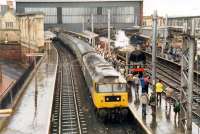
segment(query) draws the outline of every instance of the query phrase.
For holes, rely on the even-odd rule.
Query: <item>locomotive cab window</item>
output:
[[[110,84],[98,84],[97,87],[97,91],[100,92],[112,92],[112,85]]]
[[[126,84],[113,84],[113,91],[115,92],[119,92],[126,91]]]
[[[126,84],[97,84],[96,87],[97,92],[103,93],[118,92],[125,92],[126,90]]]

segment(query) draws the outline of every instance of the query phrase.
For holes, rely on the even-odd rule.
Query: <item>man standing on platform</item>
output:
[[[135,91],[135,97],[137,102],[139,99],[139,91],[138,93],[139,89],[139,84],[140,80],[139,79],[138,74],[137,74],[133,76],[133,80]]]
[[[146,109],[149,99],[148,101],[148,97],[146,93],[142,93],[140,101],[141,101],[142,107],[142,116],[145,116],[146,114]]]
[[[144,79],[145,85],[145,91],[147,94],[148,96],[148,91],[150,80],[150,76],[147,75]]]
[[[162,93],[164,89],[164,85],[163,85],[161,80],[158,80],[160,81],[156,83],[156,87],[157,101],[157,106],[159,101],[161,106],[162,94]]]
[[[165,105],[167,110],[167,101],[169,104],[169,108],[171,108],[171,104],[172,98],[171,98],[173,95],[174,90],[170,87],[168,87],[165,89],[166,93],[166,102]]]

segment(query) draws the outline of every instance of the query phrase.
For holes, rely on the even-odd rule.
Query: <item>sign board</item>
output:
[[[146,70],[143,68],[133,68],[128,70],[131,70],[129,71],[136,72],[144,72]]]
[[[31,57],[44,56],[44,53],[30,53],[26,54],[27,57]]]

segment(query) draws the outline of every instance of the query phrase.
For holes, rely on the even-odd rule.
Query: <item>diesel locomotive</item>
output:
[[[107,62],[103,57],[97,54],[93,47],[91,47],[88,43],[81,40],[80,39],[70,35],[63,32],[58,34],[58,39],[64,43],[67,47],[71,49],[76,56],[81,66],[81,68],[88,86],[89,90],[96,113],[99,118],[105,121],[105,120],[110,119],[116,119],[116,118],[121,120],[128,116],[128,98],[127,83],[124,77],[118,72],[114,69],[112,65]]]

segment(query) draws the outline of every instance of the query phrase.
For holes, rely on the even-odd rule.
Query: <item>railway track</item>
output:
[[[114,123],[110,122],[106,123],[101,122],[97,117],[96,119],[95,111],[92,102],[91,96],[89,95],[89,91],[84,79],[84,77],[81,70],[81,67],[75,57],[70,54],[71,53],[68,49],[68,48],[63,47],[63,43],[56,42],[57,46],[56,47],[58,51],[59,55],[63,61],[61,62],[60,60],[59,65],[60,65],[58,70],[62,70],[63,67],[68,68],[69,64],[74,67],[71,68],[71,69],[73,80],[77,103],[78,106],[78,115],[80,123],[81,133],[86,134],[84,133],[94,134],[92,133],[99,134],[134,134],[139,133],[142,131],[139,125],[134,119],[134,117],[130,116],[129,120],[121,123]],[[59,85],[60,85],[62,81],[69,83],[68,81],[72,78],[68,76],[68,80],[61,79],[61,77],[59,73],[58,75],[57,82],[54,101],[53,107],[51,127],[50,132],[54,134],[55,134],[59,133],[59,129],[62,130],[61,128],[67,126],[58,125],[64,122],[60,119],[64,117],[62,117],[60,111],[60,106],[62,106],[60,97],[63,92]],[[80,133],[78,129],[77,130],[77,119],[76,119],[74,124],[76,124],[73,128],[76,128],[73,132],[71,131],[64,132],[60,131],[60,133]],[[70,72],[70,69],[64,70],[66,71],[58,71],[58,73]],[[76,116],[75,112],[77,112],[76,110],[74,110],[73,116],[75,117]],[[68,117],[66,117],[66,122],[68,121],[69,122]],[[72,108],[75,109],[74,105]]]
[[[70,61],[71,63],[72,59],[69,53],[66,53],[57,43],[56,47],[58,51],[59,55],[59,64],[57,77],[55,93],[53,107],[52,111],[51,128],[50,132],[53,134],[62,134],[66,133],[75,134],[84,134],[88,133],[87,130],[87,126],[81,104],[80,97],[77,91],[77,85],[75,82],[75,75],[74,75],[72,66],[70,66]]]
[[[180,93],[180,86],[181,80],[180,82],[181,77],[180,70],[172,69],[174,67],[166,65],[166,63],[165,62],[161,62],[157,61],[156,66],[157,78],[163,80],[164,84],[167,86],[171,86],[175,91],[173,98],[175,100]],[[193,120],[199,127],[200,125],[200,107],[199,109],[200,103],[200,92],[199,88],[200,88],[199,84],[198,84],[194,82],[193,99],[193,107],[192,105],[193,111]],[[150,75],[151,73],[151,64],[150,59],[148,59],[147,66],[148,70],[147,71]]]

